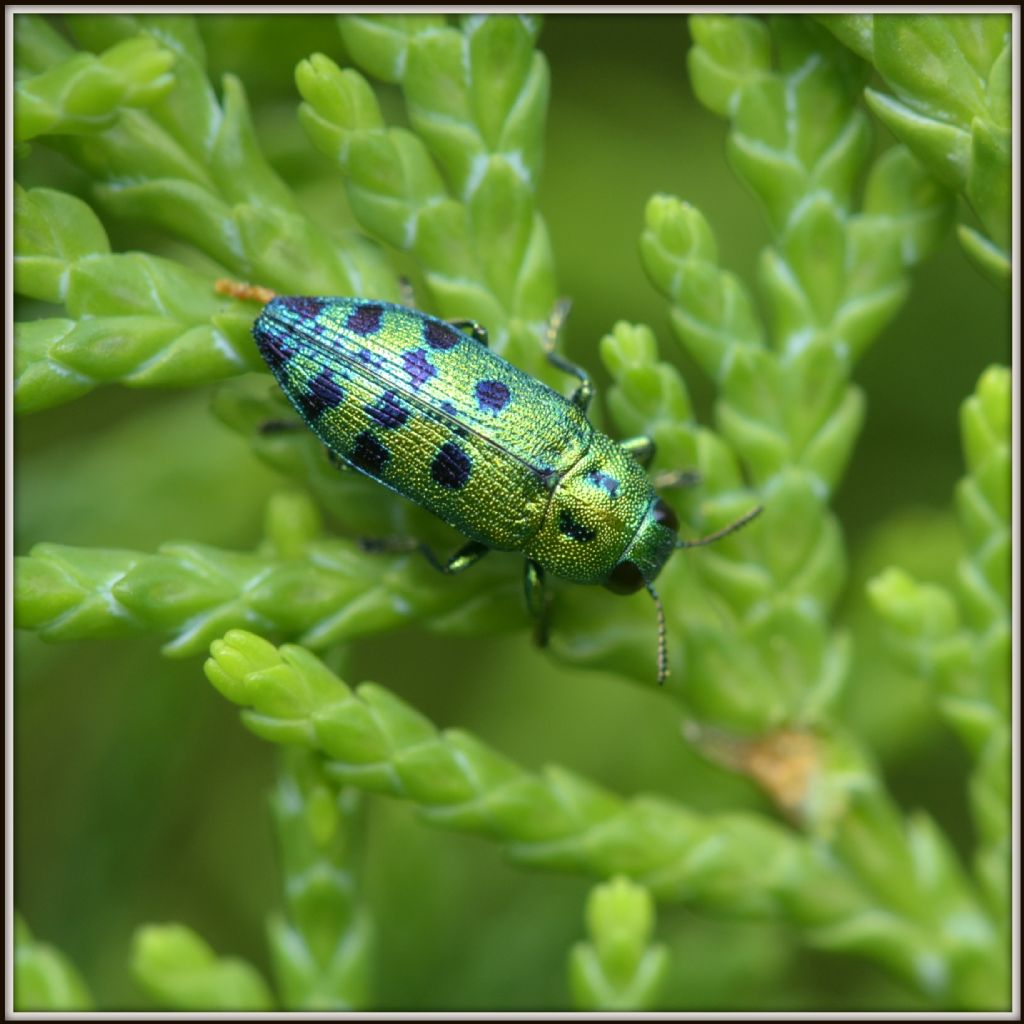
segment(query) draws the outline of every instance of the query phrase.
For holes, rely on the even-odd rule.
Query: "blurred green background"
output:
[[[82,970],[101,1007],[144,1007],[127,967],[131,932],[142,923],[178,920],[196,928],[220,953],[242,955],[267,969],[263,919],[281,901],[265,795],[274,773],[275,752],[242,729],[235,711],[204,681],[199,660],[167,661],[154,638],[48,646],[23,633],[16,636],[15,901],[37,936],[62,948]],[[870,741],[902,806],[928,808],[962,851],[970,848],[960,748],[930,710],[920,683],[888,667],[863,597],[864,580],[894,562],[927,579],[949,580],[959,551],[949,498],[962,469],[957,410],[987,364],[1009,361],[1009,302],[973,270],[952,239],[916,274],[911,298],[854,375],[868,395],[868,422],[836,504],[850,546],[852,573],[841,619],[856,633],[857,658],[845,706],[847,720]],[[563,292],[575,302],[565,346],[601,382],[595,343],[619,318],[651,324],[666,355],[682,367],[703,421],[708,422],[713,392],[672,341],[666,307],[644,277],[637,254],[644,204],[652,192],[669,191],[699,206],[717,232],[723,265],[752,281],[757,254],[768,238],[755,202],[730,173],[724,158],[725,125],[697,105],[684,74],[688,34],[682,15],[549,15],[540,40],[553,76],[541,205],[553,239]],[[211,393],[132,392],[108,388],[57,410],[19,419],[15,437],[15,553],[41,541],[150,550],[164,540],[189,539],[244,550],[258,542],[265,499],[282,483],[207,413]],[[486,842],[424,829],[405,805],[375,799],[371,806],[364,881],[377,923],[376,1005],[394,1009],[567,1009],[566,954],[583,933],[582,905],[590,880],[527,873],[511,866]],[[455,641],[412,631],[364,642],[349,654],[347,680],[376,679],[443,725],[468,728],[531,769],[556,760],[625,794],[659,791],[705,811],[751,806],[773,814],[751,785],[703,763],[680,743],[677,718],[660,695],[605,676],[559,669],[532,647],[525,630],[507,638]],[[679,907],[661,907],[656,934],[672,953],[672,978],[663,1006],[676,1009],[912,1009],[916,1001],[873,965],[805,950],[782,926],[710,919]],[[215,82],[225,70],[238,74],[249,92],[261,140],[276,167],[323,219],[348,216],[341,182],[297,126],[293,65],[315,50],[347,63],[332,16],[206,16],[200,18]],[[22,185],[53,184],[89,198],[88,182],[62,159],[38,147],[15,167]],[[104,218],[115,249],[143,248],[189,258],[180,247],[136,225]],[[385,89],[385,110],[402,119],[397,95]]]

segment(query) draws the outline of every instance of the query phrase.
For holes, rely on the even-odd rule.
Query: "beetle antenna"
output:
[[[277,296],[271,289],[223,278],[215,282],[214,289],[219,294],[245,301],[254,301],[266,304]]]
[[[645,587],[655,602],[658,620],[658,685],[664,685],[669,674],[666,635],[666,625],[663,605],[658,594],[651,583],[645,581]]]
[[[572,302],[567,296],[558,299],[546,325],[543,345],[546,353],[550,354],[555,352],[559,336],[571,310]]]
[[[688,548],[702,546],[715,542],[736,531],[749,523],[763,511],[763,506],[756,506],[743,516],[719,530],[707,536],[694,540],[677,540],[675,548]]]

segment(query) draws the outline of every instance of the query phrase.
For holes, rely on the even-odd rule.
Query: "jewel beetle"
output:
[[[430,511],[463,534],[468,542],[444,563],[419,544],[429,561],[446,574],[465,571],[491,550],[518,551],[525,555],[525,598],[542,639],[546,634],[545,574],[581,584],[599,584],[620,595],[646,589],[655,602],[658,618],[658,682],[668,678],[664,610],[653,584],[674,549],[707,544],[739,528],[760,512],[759,507],[716,533],[692,542],[679,539],[676,513],[657,493],[646,472],[655,452],[654,440],[644,436],[618,442],[593,428],[586,415],[594,391],[586,373],[555,352],[555,340],[569,305],[559,303],[544,340],[547,359],[580,382],[569,399],[506,361],[489,349],[486,329],[471,321],[448,322],[401,305],[359,298],[277,295],[269,290],[222,279],[216,287],[221,294],[265,303],[252,328],[258,350],[288,399],[340,468],[352,467]]]

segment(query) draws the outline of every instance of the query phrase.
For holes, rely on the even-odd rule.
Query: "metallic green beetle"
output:
[[[491,550],[520,551],[525,555],[525,597],[542,639],[546,634],[545,572],[579,584],[600,584],[621,595],[645,588],[656,601],[659,628],[658,680],[668,677],[664,613],[653,583],[674,549],[713,541],[750,519],[759,509],[718,533],[694,542],[680,541],[676,513],[656,493],[645,470],[654,454],[654,442],[645,436],[617,443],[593,428],[585,415],[593,392],[586,374],[554,353],[554,341],[568,305],[558,307],[547,335],[547,358],[581,382],[569,400],[489,350],[486,331],[472,322],[450,323],[402,306],[357,298],[285,296],[231,282],[217,283],[222,293],[266,302],[252,329],[260,352],[288,399],[335,459],[367,475],[437,515],[470,539],[447,563],[420,546],[429,560],[444,573],[463,572]]]

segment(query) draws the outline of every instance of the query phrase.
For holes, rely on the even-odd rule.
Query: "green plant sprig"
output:
[[[34,937],[20,914],[16,914],[14,923],[13,990],[13,1006],[16,1011],[54,1012],[85,1011],[93,1009],[94,1001],[88,988],[78,972],[65,955],[51,945],[39,941]]]
[[[473,572],[438,583],[438,574],[417,551],[393,556],[366,552],[355,541],[325,536],[320,513],[305,494],[279,494],[267,507],[264,541],[256,551],[238,552],[195,543],[175,542],[160,545],[155,553],[41,543],[15,561],[15,624],[34,631],[47,642],[147,634],[172,635],[161,650],[169,657],[190,657],[205,651],[211,640],[230,628],[243,627],[298,641],[315,650],[413,623],[446,635],[463,635],[508,632],[526,622],[518,560],[493,556]],[[606,647],[610,665],[654,686],[655,653],[649,604],[634,601],[617,610],[616,630]],[[588,639],[614,599],[603,593],[582,598],[594,604],[595,621],[569,600],[560,627],[559,651],[566,660],[586,666],[596,658]],[[368,492],[369,504],[357,510],[354,525],[373,515],[374,502],[386,505],[378,490]],[[430,534],[429,516],[420,512],[413,527],[417,535]],[[338,487],[368,488],[348,473]],[[391,520],[400,532],[410,522],[397,516]],[[376,524],[376,536],[391,512],[385,510]]]
[[[858,741],[830,724],[832,708],[847,674],[849,641],[829,623],[845,577],[843,542],[827,502],[844,471],[862,422],[862,397],[848,381],[855,361],[899,308],[909,289],[906,271],[936,247],[951,219],[950,196],[931,182],[904,149],[889,150],[876,161],[868,177],[861,211],[855,210],[853,189],[869,155],[867,121],[855,105],[863,76],[856,61],[799,19],[771,18],[770,29],[754,18],[694,17],[690,70],[698,97],[732,122],[728,153],[738,173],[762,202],[776,242],[762,256],[759,281],[775,316],[770,330],[762,324],[750,294],[737,278],[719,269],[714,236],[698,210],[669,197],[655,197],[648,207],[642,252],[649,274],[672,303],[672,324],[686,349],[719,385],[716,418],[723,443],[698,445],[681,389],[654,359],[653,344],[625,328],[603,344],[604,359],[618,380],[611,407],[624,428],[664,438],[721,487],[735,513],[744,493],[734,468],[740,458],[768,511],[735,545],[749,545],[743,561],[713,556],[670,564],[659,583],[683,637],[689,734],[710,757],[751,775],[885,904],[916,917],[920,890],[911,880],[922,848],[946,864],[946,879],[932,896],[974,922],[983,940],[962,942],[955,929],[944,929],[957,968],[937,970],[934,958],[919,961],[922,988],[961,990],[986,1003],[997,1003],[1005,977],[1001,964],[984,967],[981,959],[998,949],[998,928],[981,908],[947,841],[926,816],[915,815],[906,824]],[[864,948],[892,941],[891,919],[869,915],[818,934],[820,943]],[[736,733],[761,735],[757,741],[729,738]],[[763,765],[765,750],[783,751]],[[791,794],[781,782],[799,778]]]
[[[268,929],[276,983],[282,1005],[289,1010],[350,1010],[364,1008],[368,1002],[372,926],[367,910],[359,901],[355,862],[362,833],[361,794],[350,788],[339,788],[325,777],[320,760],[304,749],[282,749],[281,768],[271,801],[283,880],[285,911],[270,918]]]
[[[140,927],[133,937],[132,972],[141,989],[160,1007],[169,1010],[199,1012],[227,1011],[256,1012],[271,1010],[275,1004],[268,985],[255,967],[243,959],[231,956],[219,956],[193,929],[181,924],[156,924]]]
[[[871,111],[903,142],[939,181],[963,195],[980,221],[981,230],[963,222],[957,227],[959,239],[966,253],[982,272],[1008,290],[1011,278],[1011,135],[1012,37],[1010,14],[993,12],[982,14],[865,14],[817,15],[817,20],[881,74],[893,94],[867,88],[864,94]]]
[[[734,619],[688,629],[689,617],[680,627],[687,644],[688,680],[698,677],[697,693],[711,692],[725,664],[737,679],[763,678],[762,689],[776,699],[755,704],[743,719],[710,702],[693,707],[694,716],[705,724],[747,732],[824,722],[846,678],[849,642],[829,621],[845,580],[846,552],[829,500],[844,471],[863,420],[863,397],[849,379],[854,363],[901,304],[909,290],[905,268],[924,257],[939,241],[952,211],[947,193],[931,184],[904,150],[887,151],[870,170],[861,211],[854,209],[854,185],[868,163],[870,138],[866,117],[855,105],[863,74],[858,60],[802,19],[770,18],[769,27],[756,18],[707,15],[690,19],[694,42],[688,61],[696,94],[710,109],[730,119],[729,156],[738,173],[762,202],[775,240],[760,260],[760,284],[774,314],[771,330],[762,322],[750,292],[736,276],[720,269],[713,232],[698,210],[672,197],[656,197],[649,202],[641,250],[648,274],[671,302],[672,324],[681,343],[719,386],[715,417],[722,437],[747,469],[757,498],[767,506],[761,522],[749,529],[747,558],[739,567],[714,557],[694,560],[709,592],[732,603]],[[641,408],[630,428],[658,427]]]
[[[119,43],[99,55],[78,53],[56,64],[46,61],[47,69],[39,74],[23,77],[16,81],[14,96],[14,141],[21,143],[41,135],[94,133],[111,125],[123,106],[145,106],[161,98],[173,88],[174,80],[170,73],[175,61],[174,52],[162,47],[151,37],[142,35]],[[34,27],[34,19],[22,15],[15,38],[15,60],[25,56],[32,64],[33,32],[46,31]]]
[[[342,70],[321,54],[299,64],[295,78],[304,100],[299,116],[313,143],[341,167],[352,210],[364,230],[381,243],[414,256],[439,315],[474,319],[488,326],[494,348],[520,366],[548,377],[538,342],[557,296],[550,239],[535,200],[548,93],[548,65],[535,46],[541,20],[529,17],[467,15],[454,27],[437,15],[344,16],[338,21],[350,55],[368,72],[401,86],[412,130],[386,127],[377,99],[365,78],[353,69]]]
[[[625,800],[560,767],[530,774],[461,729],[442,732],[384,688],[368,683],[352,691],[305,648],[289,645],[278,649],[260,636],[237,630],[214,642],[204,670],[224,697],[245,708],[242,719],[253,732],[270,742],[301,745],[322,753],[329,779],[412,802],[431,825],[474,833],[499,842],[514,861],[531,866],[607,877],[622,873],[645,885],[659,900],[680,901],[728,915],[777,917],[798,924],[809,942],[828,948],[860,952],[884,963],[934,1001],[989,1005],[993,1000],[993,937],[943,836],[923,815],[914,818],[906,830],[883,796],[868,795],[846,822],[840,858],[759,814],[702,815],[670,801],[649,795]]]
[[[44,318],[15,324],[15,410],[20,413],[48,408],[83,395],[99,385],[115,381],[129,387],[161,387],[194,385],[255,369],[260,362],[250,337],[251,315],[230,310],[214,292],[212,277],[174,261],[144,253],[113,254],[101,221],[83,201],[59,191],[40,188],[27,191],[15,184],[15,237],[14,288],[20,296],[64,306],[71,318]]]
[[[172,633],[162,652],[175,658],[198,654],[227,629],[242,626],[298,639],[317,650],[342,641],[418,621],[444,632],[508,629],[525,616],[517,578],[500,580],[497,569],[484,567],[444,588],[436,586],[436,573],[417,552],[395,558],[366,553],[351,541],[323,537],[319,514],[305,495],[279,495],[268,505],[265,543],[260,550],[244,554],[193,543],[167,543],[156,554],[41,544],[15,562],[16,626],[35,630],[44,640],[63,641],[88,637]]]
[[[575,1007],[582,1011],[648,1010],[656,1005],[669,968],[669,951],[662,945],[649,943],[655,922],[655,908],[649,892],[622,876],[596,886],[587,899],[586,914],[588,941],[579,943],[571,950],[569,962],[570,986]]]
[[[289,1010],[348,1011],[366,1005],[371,934],[369,915],[359,902],[353,862],[360,832],[360,795],[350,789],[342,791],[325,779],[318,759],[306,750],[294,748],[282,750],[277,783],[270,797],[283,883],[284,909],[268,918],[268,935],[277,995],[253,965],[237,957],[219,957],[205,940],[184,924],[145,925],[133,937],[132,970],[139,985],[159,1007],[180,1011],[268,1011],[279,1007]]]
[[[110,18],[68,17],[67,22],[80,44],[101,49],[148,32],[175,54],[175,89],[142,110],[125,109],[111,126],[86,138],[54,137],[46,140],[91,175],[100,207],[115,216],[154,225],[193,245],[230,274],[291,294],[356,294],[385,297],[397,295],[397,279],[374,248],[350,232],[336,235],[307,216],[293,193],[268,164],[257,144],[241,82],[225,75],[223,102],[219,101],[205,71],[206,56],[193,18],[181,15],[124,15]],[[76,51],[44,23],[32,22],[31,31],[48,34],[48,54],[59,51],[69,59]],[[26,70],[34,71],[35,47],[25,52]]]
[[[962,406],[961,423],[968,473],[956,489],[957,508],[967,551],[959,566],[956,590],[917,581],[900,568],[892,567],[871,581],[867,590],[874,607],[887,624],[893,653],[909,670],[930,680],[938,707],[962,739],[975,761],[969,791],[978,839],[974,868],[995,921],[1000,922],[1008,941],[1009,878],[1007,871],[1011,838],[1010,803],[1011,754],[1010,693],[1012,631],[1010,561],[1012,509],[1011,492],[1011,375],[1005,368],[991,367],[981,376],[975,394]]]
[[[950,220],[950,198],[924,175],[905,151],[888,151],[871,168],[861,210],[854,209],[854,186],[869,157],[870,129],[856,103],[862,76],[859,62],[821,30],[792,17],[771,19],[769,28],[757,18],[694,16],[690,71],[697,96],[715,112],[730,118],[729,156],[738,173],[760,199],[775,238],[760,260],[761,284],[775,317],[770,329],[763,323],[748,288],[735,276],[720,269],[713,232],[698,210],[672,197],[655,196],[648,205],[640,253],[651,279],[671,302],[672,324],[682,344],[718,385],[717,438],[688,424],[686,403],[669,397],[671,371],[657,364],[652,343],[623,332],[602,345],[602,354],[617,383],[609,400],[622,429],[653,434],[671,457],[695,466],[708,481],[713,528],[762,501],[767,510],[756,525],[696,558],[676,558],[662,576],[675,633],[683,637],[688,709],[704,725],[748,733],[825,721],[847,675],[848,640],[829,623],[844,582],[846,556],[837,520],[827,505],[849,459],[863,420],[863,397],[848,380],[854,363],[907,296],[906,269],[934,248]],[[691,499],[685,517],[700,525],[705,517]],[[743,486],[739,464],[750,474],[751,490]]]

